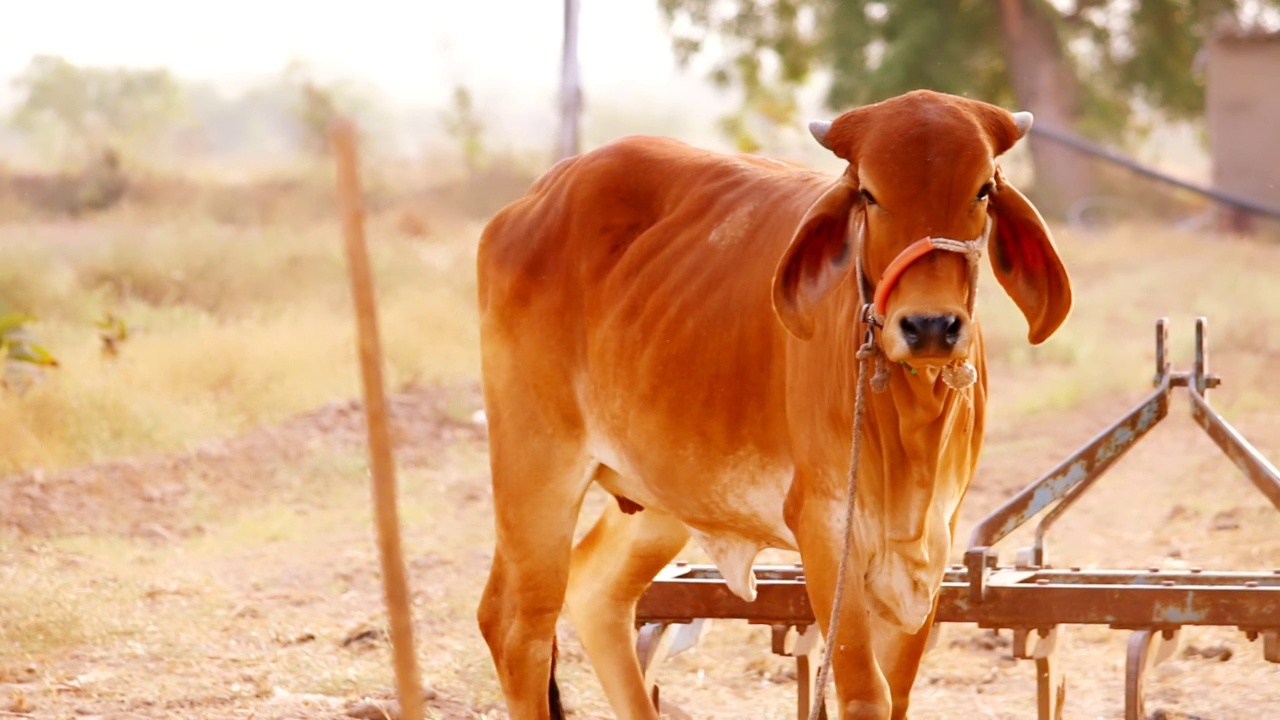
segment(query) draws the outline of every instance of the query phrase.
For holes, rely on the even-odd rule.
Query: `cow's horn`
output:
[[[1023,138],[1031,128],[1033,124],[1034,118],[1032,113],[1026,111],[1012,113],[1015,125],[1018,131],[1018,139]]]
[[[809,123],[808,127],[811,133],[818,143],[830,150],[831,148],[826,141],[826,137],[832,126],[832,121],[815,120]]]

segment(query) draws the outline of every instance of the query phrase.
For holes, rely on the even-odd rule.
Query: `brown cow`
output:
[[[1063,322],[1072,303],[1068,278],[1038,211],[1002,177],[995,159],[1025,135],[1032,117],[963,98],[919,90],[810,126],[819,142],[849,164],[838,178],[758,157],[721,155],[655,136],[628,138],[560,163],[493,219],[483,234],[478,260],[484,390],[489,423],[497,538],[492,570],[477,614],[513,719],[559,716],[553,669],[555,622],[565,602],[611,706],[620,718],[655,718],[633,648],[635,603],[654,576],[693,537],[713,560],[735,594],[754,598],[753,558],[765,547],[799,550],[813,608],[825,630],[842,552],[858,346],[865,333],[855,258],[864,266],[867,298],[879,289],[875,337],[883,357],[882,392],[868,393],[850,560],[833,667],[841,718],[904,718],[951,544],[956,510],[972,478],[983,432],[986,379],[982,337],[972,306],[970,268],[962,254],[921,250],[920,239],[943,237],[988,244],[994,275],[1026,316],[1031,343],[1042,343]],[[572,541],[581,501],[593,481],[618,498],[576,548]],[[978,382],[944,382],[962,362]]]

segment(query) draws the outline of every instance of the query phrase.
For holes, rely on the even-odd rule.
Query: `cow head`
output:
[[[952,252],[928,251],[906,265],[894,262],[921,239],[942,237],[965,241],[981,238],[991,224],[988,251],[995,276],[1027,318],[1031,343],[1044,342],[1063,322],[1071,306],[1070,283],[1042,218],[1021,193],[1004,179],[995,160],[1025,135],[1031,124],[1030,113],[1013,114],[987,103],[926,91],[919,91],[842,114],[834,122],[814,122],[810,129],[821,144],[849,163],[843,175],[807,212],[774,274],[773,302],[776,313],[789,332],[802,340],[813,336],[815,307],[854,270],[856,253],[861,251],[868,296],[883,282],[883,324],[879,343],[890,361],[938,366],[967,358],[975,335],[969,310],[970,278],[965,257]]]

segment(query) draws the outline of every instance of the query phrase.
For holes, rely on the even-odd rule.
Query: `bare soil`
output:
[[[0,718],[307,718],[381,717],[393,688],[365,482],[362,411],[356,402],[335,402],[277,427],[206,443],[181,454],[120,460],[56,473],[32,472],[0,480],[0,587],[32,588],[33,605],[0,617],[18,625],[66,603],[70,611],[49,622],[0,630]],[[402,510],[429,718],[505,718],[492,669],[473,622],[473,609],[491,558],[491,515],[483,428],[468,419],[479,404],[477,389],[424,387],[397,394],[392,403],[401,472]],[[1280,516],[1187,419],[1179,397],[1172,416],[1073,509],[1049,537],[1050,562],[1060,566],[1145,568],[1149,566],[1252,570],[1280,567]],[[694,718],[794,718],[793,661],[769,653],[768,629],[721,621],[698,648],[666,662],[659,674],[664,699]],[[1280,718],[1280,667],[1262,661],[1262,648],[1234,628],[1187,628],[1175,656],[1148,674],[1148,712],[1152,718]],[[913,698],[913,718],[1034,718],[1034,665],[1010,658],[1009,635],[954,624],[924,662]],[[962,551],[973,523],[1100,430],[1143,396],[1140,388],[1127,395],[993,425],[978,479],[965,502],[955,556]],[[1066,718],[1122,718],[1125,632],[1093,627],[1068,627],[1055,656],[1067,679]],[[560,682],[571,717],[606,717],[610,714],[568,623],[562,621]],[[1280,410],[1250,407],[1230,419],[1264,451],[1280,455]],[[1027,539],[1024,532],[1005,545],[1005,561]],[[606,498],[592,494],[585,514],[588,520]]]

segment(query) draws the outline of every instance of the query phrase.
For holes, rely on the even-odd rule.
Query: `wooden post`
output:
[[[423,695],[417,669],[406,573],[401,550],[396,500],[396,483],[382,373],[382,360],[375,301],[363,224],[363,210],[358,173],[355,131],[352,122],[339,118],[330,128],[330,137],[337,167],[337,180],[344,238],[355,310],[368,435],[373,498],[383,580],[402,718],[406,720],[423,720]]]
[[[564,0],[564,29],[560,94],[560,119],[556,150],[556,160],[576,155],[580,152],[579,126],[582,107],[582,94],[580,72],[578,60],[578,30],[579,0]]]

